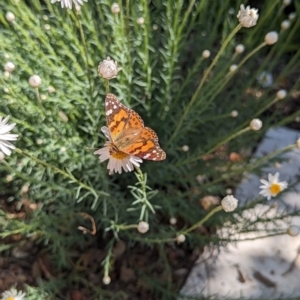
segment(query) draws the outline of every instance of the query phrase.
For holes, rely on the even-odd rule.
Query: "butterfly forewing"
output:
[[[137,113],[120,103],[116,96],[112,94],[108,94],[105,101],[106,117],[107,123],[113,140],[116,140],[118,136],[126,130],[131,128],[140,129],[144,127],[144,123],[140,116]]]
[[[158,143],[158,138],[155,132],[151,128],[145,127],[142,118],[134,111],[121,104],[114,94],[108,94],[105,101],[107,125],[109,129],[113,144],[121,151],[144,159],[160,161],[166,158],[166,154],[160,147]]]

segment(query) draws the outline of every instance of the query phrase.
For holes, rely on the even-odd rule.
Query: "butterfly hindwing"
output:
[[[120,151],[145,159],[158,161],[166,158],[166,154],[160,147],[158,143],[158,138],[155,132],[151,128],[145,127],[142,118],[133,110],[126,107],[112,94],[108,94],[106,97],[105,104],[107,124],[113,142]]]
[[[135,141],[134,143],[128,145],[122,149],[123,152],[132,154],[133,155],[139,157],[143,159],[152,160],[158,161],[163,160],[167,157],[165,153],[160,147],[158,143],[158,138],[156,134],[152,129],[145,127],[143,129],[141,133]]]

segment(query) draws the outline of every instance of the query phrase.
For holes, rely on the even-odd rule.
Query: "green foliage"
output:
[[[99,287],[94,287],[83,279],[74,269],[75,263],[71,249],[83,251],[93,243],[100,243],[102,249],[110,253],[109,259],[103,260],[106,269],[109,273],[111,249],[118,238],[126,241],[131,248],[138,242],[149,247],[162,247],[167,242],[174,242],[177,234],[195,224],[207,214],[199,204],[199,199],[207,195],[226,196],[226,188],[234,188],[245,171],[258,171],[267,158],[255,163],[249,163],[252,149],[265,131],[272,125],[289,123],[300,114],[299,110],[287,116],[282,115],[282,109],[290,99],[290,95],[299,92],[299,39],[300,19],[295,19],[288,30],[280,30],[280,23],[294,10],[300,15],[300,5],[295,0],[294,7],[284,8],[279,0],[269,0],[258,3],[260,17],[255,27],[241,29],[234,35],[230,35],[239,23],[236,16],[241,1],[191,1],[156,0],[152,1],[119,1],[121,12],[116,15],[111,13],[111,0],[90,0],[82,6],[81,11],[61,9],[60,4],[39,0],[27,1],[7,0],[0,4],[0,63],[11,61],[17,66],[11,76],[0,75],[0,116],[11,115],[11,121],[18,124],[12,132],[20,135],[15,145],[20,149],[1,162],[1,192],[12,200],[21,201],[25,197],[39,205],[24,221],[11,220],[1,212],[2,237],[20,234],[25,238],[34,234],[36,243],[52,256],[52,261],[56,269],[62,271],[63,280],[40,282],[40,288],[59,300],[67,286],[84,284],[95,298],[112,300],[113,294]],[[157,132],[160,144],[167,154],[167,160],[160,162],[144,161],[137,176],[138,185],[133,172],[108,176],[107,162],[100,163],[92,148],[101,148],[106,140],[99,128],[106,125],[104,106],[105,82],[97,73],[97,65],[109,55],[123,69],[110,83],[110,92],[141,115],[146,124]],[[152,286],[155,299],[170,299],[179,288],[153,280],[146,281]],[[84,235],[77,227],[84,224],[88,228],[92,225],[79,216],[82,211],[94,218],[98,236]],[[188,242],[191,247],[202,246],[210,241],[217,242],[216,237],[202,237],[197,233],[189,233]],[[263,43],[266,33],[279,30],[279,40],[275,45],[262,47],[256,52],[250,53]],[[256,78],[263,72],[273,73],[274,83],[264,89]],[[249,131],[248,125],[254,117],[262,118],[265,127],[259,132]],[[29,86],[28,78],[37,73],[42,79],[42,84],[37,90]],[[141,219],[150,223],[150,231],[143,235],[135,229]],[[233,218],[224,213],[210,220],[210,224],[218,225]],[[279,101],[275,93],[282,88],[288,90],[288,97]],[[237,152],[244,158],[240,161],[234,162],[229,159],[230,152]],[[16,18],[15,22],[7,22],[4,14],[9,11],[13,12]],[[245,53],[235,54],[235,45],[244,43]],[[214,67],[209,67],[222,46],[226,45]],[[180,225],[171,227],[168,221],[172,216],[180,220]],[[208,48],[212,56],[204,60],[201,53]],[[232,63],[239,66],[236,72],[228,72]],[[142,16],[146,22],[141,26],[135,21]],[[204,182],[197,182],[197,175],[205,176]],[[239,114],[236,118],[231,117],[232,110],[237,110]],[[30,188],[25,196],[21,188],[25,186]],[[188,145],[189,151],[182,151],[182,145]],[[227,13],[233,5],[235,14]],[[144,278],[151,278],[151,274],[144,274]]]

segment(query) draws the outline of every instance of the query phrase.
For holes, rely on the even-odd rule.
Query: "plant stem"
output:
[[[46,162],[39,159],[38,158],[27,153],[18,148],[16,148],[15,151],[20,154],[24,156],[28,157],[36,162],[42,166],[50,168],[56,172],[61,174],[65,177],[70,179],[75,182],[80,186],[85,189],[90,191],[94,194],[104,196],[109,196],[109,194],[101,191],[96,191],[91,187],[85,184],[78,180],[72,175],[71,175],[60,169]]]
[[[86,42],[82,25],[80,17],[80,13],[79,12],[75,12],[77,18],[78,24],[79,29],[81,38],[84,48],[85,55],[86,61],[87,74],[89,83],[89,88],[91,100],[92,101],[93,96],[92,79],[92,78],[89,66],[88,53],[87,46]]]
[[[245,128],[240,130],[237,132],[227,137],[219,142],[208,151],[205,153],[192,159],[184,161],[179,162],[181,163],[176,164],[176,166],[184,165],[184,164],[193,162],[203,158],[204,157],[210,154],[217,149],[222,145],[226,143],[240,135],[250,130],[251,130],[249,126]]]
[[[109,92],[109,80],[106,79],[105,82],[105,86],[106,96]]]
[[[219,51],[210,65],[207,70],[205,70],[204,74],[195,92],[183,113],[173,133],[166,146],[168,146],[176,136],[177,133],[188,114],[199,94],[203,85],[211,71],[214,66],[217,62],[227,46],[233,37],[242,27],[242,25],[238,24],[225,40],[221,47]]]
[[[185,235],[199,227],[203,224],[213,215],[217,212],[223,210],[222,206],[218,206],[216,207],[208,213],[205,217],[195,224],[187,229],[179,233]]]

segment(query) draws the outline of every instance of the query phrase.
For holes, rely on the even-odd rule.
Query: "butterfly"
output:
[[[166,154],[160,147],[157,134],[149,127],[145,127],[142,118],[133,110],[127,107],[120,102],[115,95],[109,93],[106,97],[105,102],[105,109],[107,125],[109,130],[112,145],[110,149],[116,152],[121,152],[138,157],[142,159],[157,161],[165,160]]]

